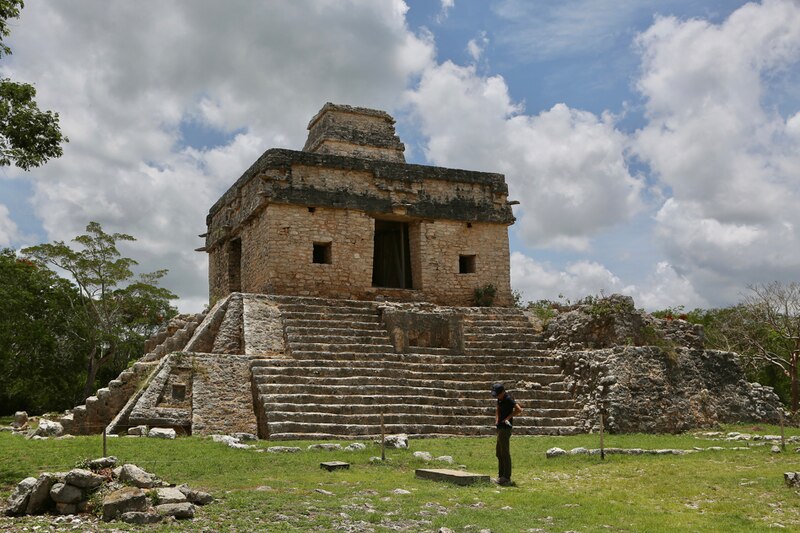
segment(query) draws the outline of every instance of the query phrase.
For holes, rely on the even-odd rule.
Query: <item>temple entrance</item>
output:
[[[376,219],[374,237],[373,274],[372,286],[377,287],[411,289],[412,285],[411,262],[409,240],[409,223],[380,220]]]

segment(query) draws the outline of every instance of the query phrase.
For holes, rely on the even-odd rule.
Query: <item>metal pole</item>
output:
[[[106,428],[104,425],[103,430],[103,457],[107,457],[107,441]]]
[[[605,457],[604,446],[604,414],[601,408],[600,415],[600,455],[602,461]]]
[[[385,435],[384,420],[384,416],[382,412],[380,416],[381,426],[381,458],[382,462],[385,462],[386,458],[385,457]]]
[[[781,448],[785,453],[786,448],[784,428],[784,415],[782,407],[779,410],[780,417],[781,443]]]

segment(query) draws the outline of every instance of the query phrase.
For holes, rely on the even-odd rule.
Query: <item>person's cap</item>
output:
[[[504,385],[500,383],[496,383],[492,385],[491,391],[492,397],[497,398],[499,394],[505,391]]]

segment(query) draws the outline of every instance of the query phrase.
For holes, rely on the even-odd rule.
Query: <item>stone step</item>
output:
[[[373,352],[334,352],[299,350],[292,350],[292,358],[299,361],[306,360],[364,361],[400,361],[416,363],[437,364],[483,364],[514,363],[524,361],[534,364],[538,361],[550,361],[554,363],[554,358],[545,351],[527,351],[522,355],[516,354],[512,357],[504,357],[482,352],[478,355],[439,355],[407,353],[403,354],[384,352],[377,353]]]
[[[526,341],[541,342],[542,340],[540,335],[527,331],[522,331],[518,332],[511,332],[493,333],[489,332],[477,333],[465,333],[464,338],[465,342],[478,341]]]
[[[294,313],[310,313],[333,314],[376,314],[377,312],[373,306],[349,305],[339,305],[329,306],[317,304],[293,303],[284,303],[278,305],[282,315]]]
[[[310,319],[298,319],[284,320],[285,325],[287,332],[299,328],[311,328],[317,330],[344,328],[381,330],[386,331],[383,325],[376,317],[373,321],[361,319],[362,320],[348,320],[339,322],[330,320]]]
[[[533,333],[532,327],[523,325],[519,326],[501,325],[470,325],[464,324],[464,331],[465,335],[476,334],[499,334],[503,333],[508,334],[529,334]]]
[[[294,422],[311,423],[322,426],[341,425],[380,425],[381,413],[365,414],[347,414],[320,412],[306,412],[299,414],[295,412],[287,412],[267,410],[267,419],[269,426],[283,422],[290,423]],[[384,424],[389,425],[414,425],[431,424],[439,426],[476,426],[485,425],[494,426],[494,416],[493,411],[486,415],[424,414],[413,412],[396,412],[383,414]],[[577,420],[573,417],[541,417],[533,418],[527,417],[523,422],[523,417],[514,420],[518,426],[522,425],[543,427],[564,426],[576,426]]]
[[[499,372],[490,372],[484,367],[478,372],[467,373],[463,372],[454,373],[448,370],[439,370],[435,368],[417,368],[416,370],[374,367],[328,366],[262,366],[250,368],[254,379],[267,378],[275,383],[284,383],[293,378],[298,378],[300,384],[306,380],[313,380],[320,385],[323,379],[343,379],[368,380],[372,383],[377,383],[376,379],[393,379],[407,382],[426,381],[448,381],[456,378],[467,383],[507,382],[511,383],[523,381],[534,383],[547,384],[564,381],[564,376],[559,372],[538,372],[536,368],[528,368],[523,372],[518,368],[513,371]]]
[[[354,405],[366,405],[373,408],[377,406],[412,403],[419,406],[442,406],[442,398],[425,391],[419,391],[415,390],[408,394],[393,394],[385,393],[379,396],[368,397],[360,396],[347,396],[347,403]],[[574,402],[569,392],[559,391],[512,391],[513,396],[522,404],[525,409],[532,410],[540,408],[559,409],[569,409],[574,407]],[[324,392],[320,394],[313,394],[306,391],[299,391],[296,396],[296,404],[301,411],[304,405],[310,405],[328,403],[333,405],[341,403],[344,397],[336,398]],[[479,396],[458,399],[458,406],[479,407],[494,404],[489,393],[485,391]],[[260,394],[259,398],[263,405],[284,405],[287,400],[287,396],[278,391]]]
[[[547,344],[540,341],[522,340],[473,340],[469,341],[465,341],[465,349],[483,350],[506,349],[526,350],[531,349],[543,349],[547,347]]]
[[[446,378],[461,378],[466,376],[447,374],[413,374],[403,373],[399,375],[380,375],[376,373],[368,375],[352,375],[353,373],[338,376],[322,375],[314,373],[309,369],[306,375],[291,375],[276,373],[262,374],[255,380],[259,386],[304,385],[339,387],[354,387],[359,388],[366,384],[377,385],[416,387],[422,389],[427,387],[440,388],[452,390],[471,390],[480,389],[488,383],[510,381],[514,377],[487,373],[478,375],[468,381],[455,379],[442,379]],[[568,390],[558,386],[564,383],[561,374],[528,374],[523,377],[528,380],[540,383],[551,390]]]
[[[331,313],[297,312],[282,312],[282,318],[287,323],[293,323],[297,321],[304,321],[308,320],[345,323],[356,322],[379,322],[379,318],[376,314],[367,312],[361,313]]]
[[[268,423],[270,439],[277,440],[285,440],[302,438],[327,439],[339,439],[346,437],[374,438],[381,436],[381,425],[351,425],[331,424],[327,425],[314,423],[292,422],[284,422]],[[386,434],[404,433],[410,436],[422,436],[429,437],[454,435],[475,436],[489,436],[497,434],[494,425],[456,426],[438,426],[431,424],[389,424],[384,426]],[[582,432],[576,426],[551,426],[547,427],[531,426],[519,426],[514,429],[516,435],[571,435]]]
[[[406,353],[414,354],[433,355],[449,355],[453,354],[453,349],[448,347],[431,347],[411,346],[406,347]]]
[[[282,307],[288,305],[314,305],[334,307],[342,307],[365,308],[376,309],[376,303],[371,301],[353,300],[326,298],[302,296],[274,295],[270,295],[270,299],[278,304]]]
[[[389,335],[375,336],[376,332],[372,331],[367,335],[333,335],[325,333],[309,334],[302,335],[292,334],[288,335],[291,345],[304,344],[332,344],[351,345],[355,344],[384,345],[390,344]]]
[[[475,325],[479,326],[492,325],[524,325],[531,327],[527,317],[518,315],[465,315],[464,320],[465,326],[470,326]]]
[[[112,379],[108,384],[108,388],[115,392],[119,389],[124,385],[124,382],[120,379]]]
[[[394,349],[393,344],[380,343],[364,344],[356,343],[346,344],[324,343],[311,343],[293,342],[290,338],[289,346],[293,352],[298,351],[302,352],[309,351],[320,353],[332,353],[336,352],[359,353],[393,353]]]
[[[460,401],[467,398],[480,399],[488,397],[487,387],[480,387],[480,384],[470,384],[473,388],[454,388],[442,386],[434,386],[418,387],[394,384],[376,384],[366,383],[355,386],[351,385],[340,385],[342,386],[289,383],[257,383],[257,389],[260,395],[270,395],[281,394],[302,395],[306,394],[317,395],[326,395],[330,397],[394,395],[439,395],[440,401],[447,400],[456,400]],[[570,397],[570,393],[565,388],[552,388],[548,387],[531,391],[531,396],[546,399],[561,399]],[[519,395],[521,400],[523,395],[516,391],[515,398]],[[564,396],[554,396],[559,394]]]
[[[346,368],[352,371],[358,370],[367,373],[376,368],[385,370],[421,372],[432,370],[442,372],[471,374],[483,372],[506,373],[521,375],[532,370],[543,373],[561,373],[561,367],[549,358],[525,358],[519,361],[508,362],[500,361],[493,361],[469,364],[463,363],[446,363],[426,361],[420,362],[412,362],[404,360],[354,360],[340,361],[323,358],[298,360],[285,358],[287,359],[256,359],[251,362],[251,369],[255,369],[260,367],[281,368],[285,367],[302,369],[317,368]],[[520,381],[520,377],[513,381]]]
[[[541,353],[545,353],[548,351],[540,348],[473,348],[465,347],[464,354],[468,356],[472,355],[477,356],[481,355],[499,357],[523,357],[527,355],[538,355]]]
[[[306,421],[305,413],[321,413],[345,415],[380,415],[380,413],[414,413],[420,415],[465,416],[493,418],[495,414],[495,409],[490,399],[479,405],[470,406],[420,405],[416,403],[392,404],[339,404],[323,403],[319,404],[277,403],[269,404],[268,413],[284,413],[287,419],[290,415]],[[573,407],[544,408],[540,407],[535,409],[536,417],[529,417],[525,412],[520,418],[524,417],[528,421],[538,418],[548,417],[559,418],[573,418],[581,411]],[[525,404],[526,411],[534,409]]]
[[[326,324],[324,326],[304,327],[286,326],[285,331],[290,336],[316,335],[367,336],[381,335],[382,334],[388,335],[388,333],[380,323],[363,324],[363,327],[356,327],[351,324]]]
[[[90,396],[85,399],[85,405],[87,409],[91,408],[93,406],[98,403],[99,400],[97,396]]]

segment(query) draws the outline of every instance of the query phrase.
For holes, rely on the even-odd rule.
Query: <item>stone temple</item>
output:
[[[516,423],[515,433],[559,435],[596,430],[601,412],[610,431],[672,432],[724,422],[777,420],[779,402],[771,389],[747,382],[734,354],[703,349],[702,328],[684,322],[659,320],[635,309],[630,298],[614,296],[560,309],[545,317],[513,306],[509,272],[508,227],[514,220],[503,175],[408,164],[391,116],[381,111],[329,103],[311,120],[304,150],[268,149],[209,210],[203,250],[209,257],[210,310],[197,315],[177,317],[147,342],[144,357],[59,420],[73,434],[142,432],[142,426],[174,428],[180,434],[252,433],[262,438],[373,438],[384,431],[412,435],[493,435],[494,405],[488,391],[493,382],[504,382],[527,411]]]

